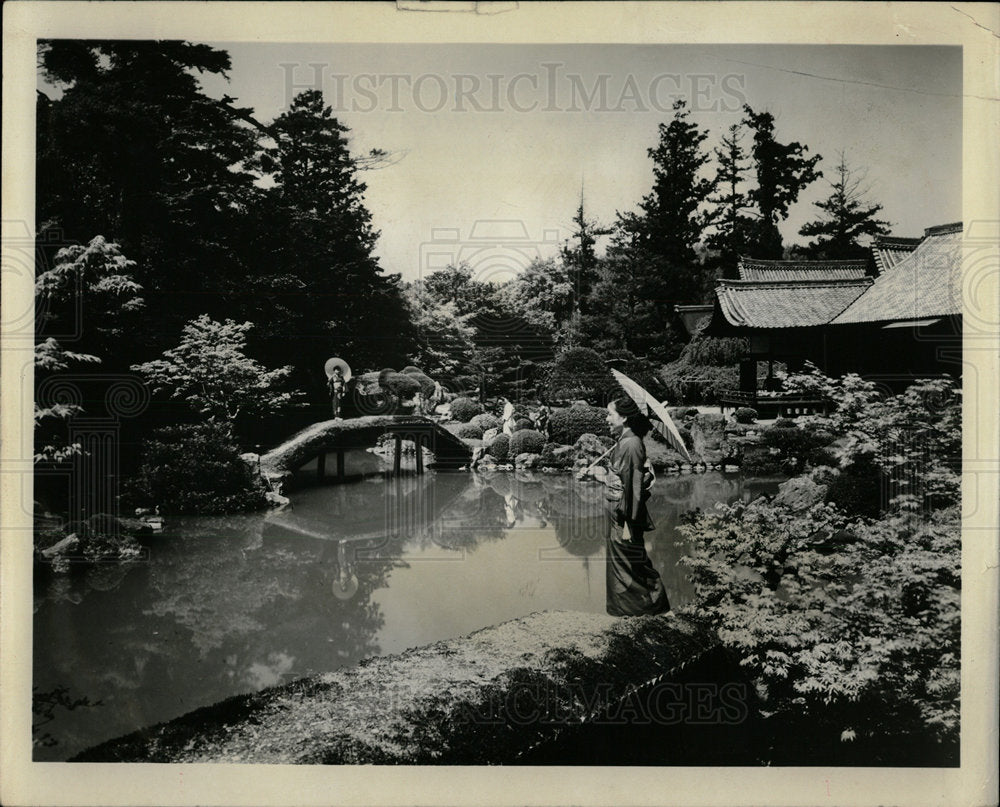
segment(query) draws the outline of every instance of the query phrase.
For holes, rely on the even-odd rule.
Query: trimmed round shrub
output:
[[[786,429],[789,428],[799,428],[793,419],[778,417],[772,425],[772,428]]]
[[[421,384],[412,376],[401,373],[390,373],[381,383],[382,388],[386,391],[400,399],[412,398],[421,388]]]
[[[465,397],[455,398],[451,403],[451,413],[454,420],[461,422],[469,422],[474,417],[482,413],[482,406],[477,402]]]
[[[516,417],[513,425],[514,431],[529,429],[533,429],[534,423],[529,418],[523,417]]]
[[[461,424],[456,431],[457,436],[462,438],[477,439],[482,439],[484,431],[481,427],[474,422]]]
[[[389,376],[393,375],[396,371],[392,368],[387,367],[379,371],[378,376],[378,381],[380,386],[383,386],[385,381]]]
[[[498,428],[502,425],[500,419],[488,413],[483,413],[473,417],[470,422],[480,428],[482,432],[494,428]]]
[[[755,409],[747,407],[739,407],[734,414],[734,418],[738,423],[745,424],[750,424],[755,422],[758,418],[758,414]]]
[[[506,461],[509,455],[510,439],[508,435],[504,434],[498,434],[490,443],[488,449],[489,454],[499,461]]]
[[[549,422],[551,441],[572,446],[582,434],[591,433],[599,436],[607,434],[607,410],[599,407],[578,404],[568,408],[557,409],[552,412]]]
[[[557,356],[553,362],[546,387],[549,398],[558,400],[584,399],[595,402],[614,381],[601,355],[589,348],[578,347],[566,349]]]
[[[520,454],[525,453],[533,453],[540,454],[545,446],[545,436],[540,432],[530,429],[522,429],[516,431],[510,436],[509,443],[509,456],[516,457]]]
[[[409,366],[403,368],[401,371],[404,374],[415,374],[424,375],[423,371],[419,368],[410,364]]]
[[[214,423],[180,425],[157,430],[143,446],[142,462],[137,475],[128,488],[136,504],[148,506],[159,505],[162,511],[168,513],[218,514],[254,509],[265,505],[264,485],[241,457],[237,446],[226,428]]]

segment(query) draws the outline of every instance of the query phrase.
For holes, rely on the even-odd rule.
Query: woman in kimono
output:
[[[647,471],[645,446],[642,439],[652,426],[631,398],[624,397],[609,403],[607,421],[613,434],[620,435],[609,457],[609,472],[605,477],[607,505],[606,554],[607,612],[614,616],[656,614],[668,611],[670,606],[662,581],[645,551],[643,535],[654,527],[647,510],[652,473]]]

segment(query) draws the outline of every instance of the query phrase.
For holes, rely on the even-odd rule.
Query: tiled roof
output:
[[[814,326],[828,323],[868,289],[872,283],[871,277],[857,279],[787,282],[739,281],[732,280],[721,281],[716,289],[717,309],[729,325],[741,328],[781,328]]]
[[[738,267],[740,279],[745,280],[774,282],[781,281],[843,280],[861,279],[867,275],[868,262],[864,260],[832,261],[787,261],[750,259],[741,257]]]
[[[876,268],[880,274],[893,266],[912,252],[921,242],[922,238],[906,238],[879,236],[871,247]]]
[[[921,243],[904,258],[885,270],[868,290],[832,320],[832,324],[841,324],[926,318],[960,314],[962,310],[961,265],[961,225],[949,225],[930,229]]]

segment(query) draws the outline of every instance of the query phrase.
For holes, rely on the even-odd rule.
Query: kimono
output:
[[[606,478],[606,609],[608,614],[618,616],[656,614],[668,611],[670,606],[662,581],[645,551],[643,535],[654,527],[646,507],[652,475],[646,471],[646,452],[642,440],[626,427],[610,457],[610,472]]]

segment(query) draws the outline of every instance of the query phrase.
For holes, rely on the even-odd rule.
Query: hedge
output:
[[[510,437],[505,434],[499,434],[493,439],[488,448],[488,453],[499,461],[506,461],[509,455]]]
[[[465,397],[455,398],[451,403],[451,414],[453,419],[460,422],[469,422],[474,417],[482,413],[482,406],[477,402]]]
[[[540,454],[544,448],[545,442],[545,436],[540,432],[530,429],[522,429],[514,432],[510,437],[509,444],[509,455],[514,458],[523,453],[531,453]]]
[[[581,404],[577,404],[572,407],[554,410],[549,418],[550,437],[553,442],[569,445],[573,445],[582,434],[590,433],[600,436],[608,433],[607,420],[607,409]]]
[[[495,416],[488,413],[482,413],[471,418],[470,422],[480,428],[481,432],[494,428],[498,428],[502,425],[500,419]]]

